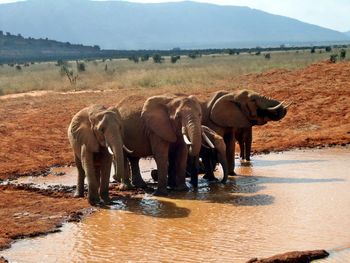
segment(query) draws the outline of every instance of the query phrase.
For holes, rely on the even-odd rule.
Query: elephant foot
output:
[[[237,175],[234,171],[230,171],[229,173],[228,171],[228,175],[232,176],[236,176]]]
[[[158,189],[152,194],[155,196],[168,196],[168,192],[167,189]]]
[[[102,197],[101,197],[104,204],[110,204],[111,202],[111,200],[109,196],[104,196]]]
[[[76,198],[84,197],[84,192],[76,190],[74,193],[73,197]]]
[[[189,191],[189,187],[185,184],[181,184],[183,185],[176,186],[172,189],[175,191],[179,191],[184,192],[185,191]]]
[[[89,204],[93,206],[104,206],[104,201],[99,198],[97,198],[89,197],[88,200]]]
[[[227,182],[227,176],[226,178],[224,177],[221,181],[222,184],[226,184]]]
[[[121,183],[117,186],[117,189],[120,191],[124,191],[133,189],[132,185],[131,184]]]
[[[211,175],[205,174],[203,177],[203,179],[205,179],[209,181],[210,182],[215,182],[219,181],[212,173]]]

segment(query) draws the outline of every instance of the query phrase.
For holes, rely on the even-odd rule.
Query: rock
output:
[[[312,251],[298,251],[288,252],[283,254],[279,254],[268,258],[263,259],[253,258],[246,262],[248,263],[308,263],[314,260],[321,259],[326,257],[330,255],[328,252],[324,250],[314,250]]]

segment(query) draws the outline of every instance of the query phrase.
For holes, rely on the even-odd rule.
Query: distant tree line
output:
[[[234,48],[216,49],[197,49],[189,50],[177,48],[169,50],[101,50],[98,45],[92,46],[86,46],[79,44],[72,44],[68,42],[62,42],[46,39],[25,38],[19,34],[17,36],[7,32],[0,31],[0,64],[8,63],[17,64],[15,63],[37,62],[65,60],[77,60],[110,59],[127,58],[137,63],[147,61],[152,58],[155,63],[161,63],[164,56],[169,56],[174,64],[182,56],[187,56],[195,59],[204,55],[221,54],[238,55],[242,53],[249,53],[259,55],[263,52],[302,50],[325,49],[328,53],[331,49],[331,46],[296,46],[288,47],[284,45],[277,47]],[[332,45],[333,48],[346,48],[348,45]],[[270,58],[265,56],[266,60]]]

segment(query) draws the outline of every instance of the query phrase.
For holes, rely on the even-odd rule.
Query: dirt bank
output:
[[[254,128],[254,138],[253,151],[258,152],[263,152],[288,149],[298,147],[311,147],[329,145],[340,145],[350,143],[350,62],[333,64],[322,62],[298,71],[274,70],[258,74],[252,74],[223,80],[215,84],[212,90],[203,92],[200,87],[188,92],[196,95],[203,100],[209,98],[214,91],[227,89],[228,83],[234,82],[237,88],[246,88],[255,90],[269,96],[282,100],[292,101],[293,103],[286,117],[281,121]],[[114,104],[124,97],[131,94],[142,94],[153,95],[171,91],[164,88],[158,89],[119,90],[102,92],[64,93],[44,92],[38,96],[16,96],[0,100],[0,179],[36,173],[54,165],[65,165],[73,162],[72,153],[67,140],[66,131],[70,120],[75,113],[83,107],[95,103],[103,104],[107,106]],[[7,247],[14,238],[44,233],[51,230],[68,218],[71,213],[89,207],[86,199],[72,199],[70,193],[66,193],[55,195],[10,187],[0,186],[0,247]]]

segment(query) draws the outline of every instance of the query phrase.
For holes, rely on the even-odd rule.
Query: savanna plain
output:
[[[71,61],[66,64],[76,79],[73,83],[55,62],[36,63],[18,68],[4,64],[0,66],[0,245],[0,249],[9,248],[14,241],[21,238],[42,235],[55,231],[66,221],[78,221],[91,209],[86,198],[73,198],[70,191],[64,188],[51,188],[43,189],[25,185],[15,185],[10,182],[18,177],[47,175],[52,173],[52,167],[73,165],[73,155],[67,139],[67,128],[73,115],[83,107],[93,104],[112,106],[128,95],[139,94],[150,96],[167,93],[178,93],[193,94],[203,101],[210,99],[214,92],[224,90],[250,89],[282,101],[292,102],[287,115],[281,121],[253,127],[253,154],[283,151],[301,148],[348,147],[350,140],[350,62],[347,58],[332,64],[329,60],[330,54],[339,52],[334,48],[331,53],[319,50],[312,54],[307,50],[271,52],[271,59],[266,59],[264,54],[212,55],[198,57],[194,59],[184,56],[175,63],[171,63],[169,57],[159,64],[151,60],[137,63],[124,59],[79,61],[85,65],[83,72],[77,70],[75,61]],[[144,194],[139,190],[121,193],[111,188],[113,197],[123,199]]]

